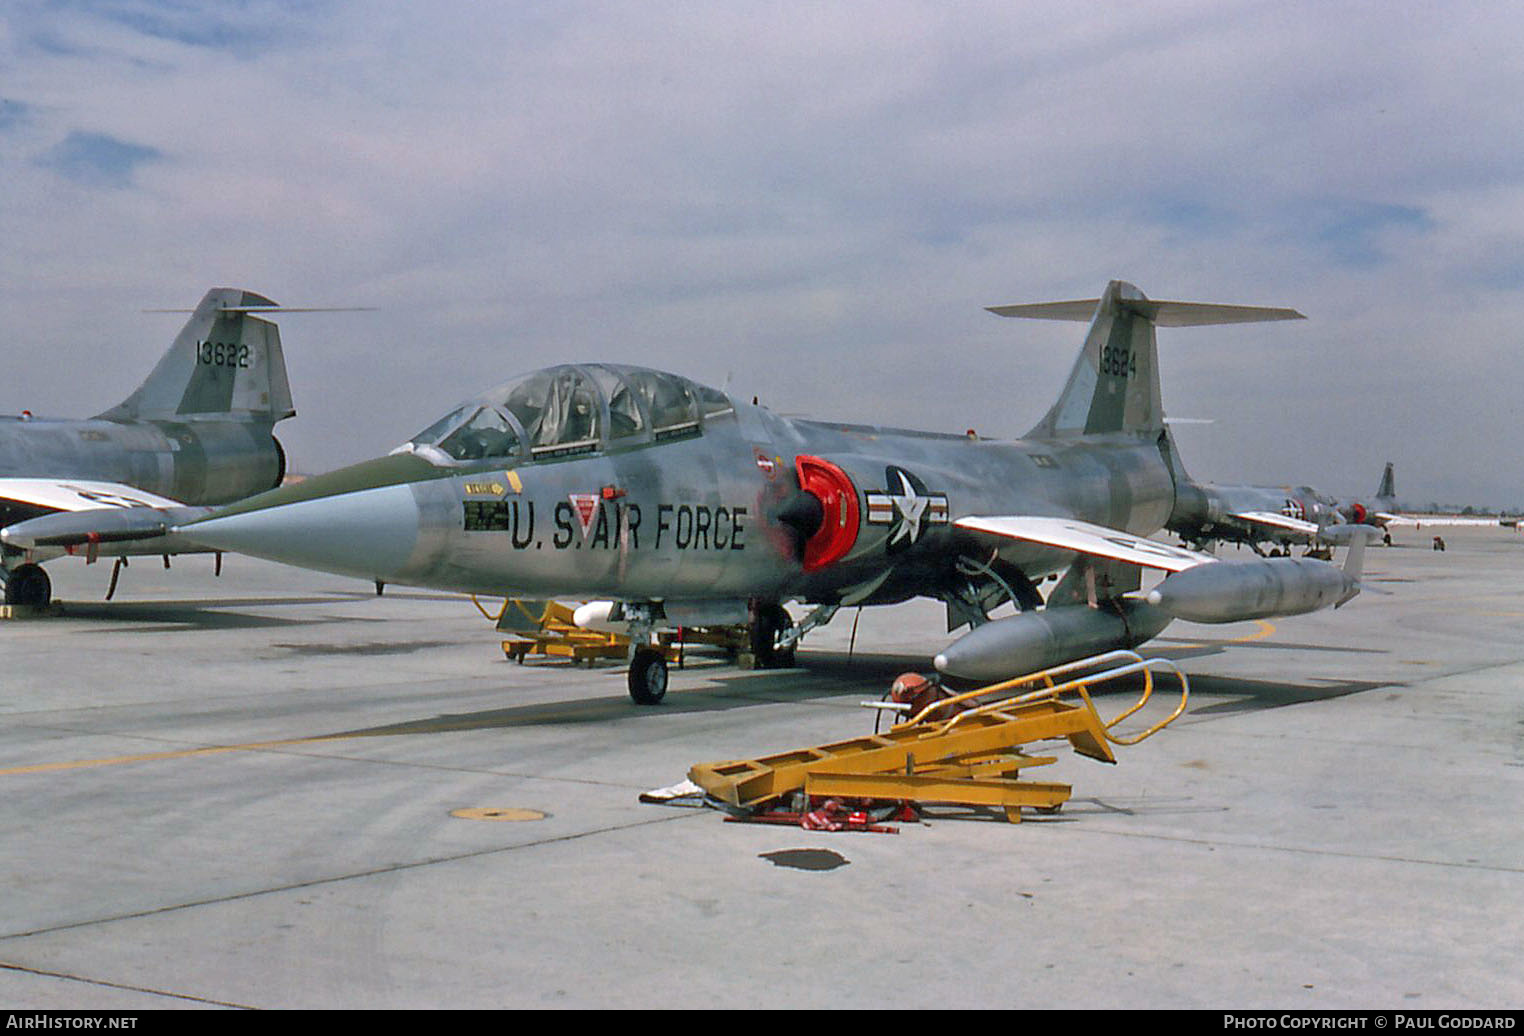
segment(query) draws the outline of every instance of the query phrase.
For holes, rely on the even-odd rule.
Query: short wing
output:
[[[1278,529],[1313,537],[1318,534],[1320,528],[1317,524],[1278,513],[1266,511],[1246,511],[1234,513],[1232,517],[1250,523],[1269,526]]]
[[[63,511],[78,511],[107,507],[180,507],[180,502],[119,483],[76,479],[18,478],[0,478],[0,501],[40,513]]]
[[[164,538],[172,525],[209,512],[210,508],[194,507],[120,483],[73,479],[0,478],[0,503],[11,522],[0,533],[5,545],[19,550],[66,549],[81,545],[115,544],[112,554],[129,553],[167,553],[200,549]]]
[[[1074,519],[1031,516],[977,516],[958,519],[954,524],[962,529],[1040,544],[1146,567],[1175,572],[1218,560],[1211,555],[1141,538],[1122,531]]]

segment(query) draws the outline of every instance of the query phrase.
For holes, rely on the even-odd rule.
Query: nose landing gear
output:
[[[658,705],[666,694],[668,682],[668,666],[665,655],[659,648],[642,645],[634,647],[631,655],[628,676],[628,687],[631,698],[637,705]]]

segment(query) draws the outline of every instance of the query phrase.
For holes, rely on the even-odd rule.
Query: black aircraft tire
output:
[[[44,607],[51,601],[51,580],[41,566],[28,562],[10,572],[5,584],[5,604],[13,605]]]
[[[638,648],[632,658],[628,674],[628,688],[632,700],[638,705],[655,705],[660,703],[666,694],[668,681],[668,667],[664,655],[659,651],[649,648]]]
[[[755,621],[750,628],[752,654],[757,668],[768,669],[792,666],[794,659],[793,649],[783,651],[778,648],[779,636],[793,625],[792,620],[782,605],[766,605],[758,608]]]

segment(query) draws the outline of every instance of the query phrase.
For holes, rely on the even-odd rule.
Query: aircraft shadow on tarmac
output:
[[[288,618],[243,612],[238,609],[278,607],[296,605],[348,604],[353,600],[352,596],[327,596],[138,601],[84,602],[70,601],[57,604],[58,614],[65,619],[110,620],[160,624],[158,630],[194,628],[219,629],[248,629],[308,626],[340,621],[357,621],[352,618],[324,617]],[[143,632],[154,632],[153,627]]]
[[[924,657],[903,655],[848,655],[842,652],[801,653],[804,664],[796,668],[760,671],[733,670],[710,677],[706,685],[695,687],[674,686],[659,706],[635,706],[624,692],[605,697],[536,703],[470,713],[437,715],[429,718],[326,735],[332,738],[432,734],[496,728],[609,722],[619,720],[657,720],[677,714],[716,712],[853,695],[873,699],[881,697],[895,677],[910,670],[926,669]],[[726,665],[718,656],[693,654],[688,664],[698,670]],[[864,710],[859,728],[843,730],[843,738],[871,730],[874,717]],[[547,680],[554,680],[566,667],[545,665]]]
[[[332,739],[437,734],[487,729],[595,723],[635,719],[649,722],[684,713],[707,713],[850,696],[878,701],[898,674],[925,669],[925,659],[917,655],[849,655],[843,652],[802,652],[800,667],[762,671],[729,670],[696,687],[674,686],[660,706],[634,706],[625,694],[527,704],[467,713],[447,713],[421,719],[322,735]],[[1198,673],[1190,678],[1192,702],[1186,717],[1204,718],[1311,703],[1395,685],[1376,681],[1330,681],[1300,685]],[[1136,696],[1142,688],[1140,680],[1122,680],[1093,694],[1100,701]],[[728,666],[722,657],[694,653],[688,664],[698,671]],[[842,738],[873,731],[875,719],[864,710],[859,726],[843,723]],[[547,680],[553,681],[565,667],[545,665]],[[1156,685],[1156,693],[1171,699],[1174,688]]]
[[[1200,638],[1182,639],[1157,637],[1148,653],[1178,661],[1185,659],[1204,657],[1220,654],[1230,649],[1271,650],[1287,650],[1349,654],[1390,654],[1386,649],[1322,644],[1310,644],[1263,640],[1212,640]]]
[[[1226,699],[1204,704],[1195,704],[1188,710],[1187,717],[1202,718],[1273,709],[1340,698],[1378,689],[1390,689],[1404,685],[1381,681],[1351,681],[1327,680],[1312,684],[1295,684],[1200,674],[1191,677],[1191,693],[1194,701],[1203,698]]]
[[[270,643],[272,652],[263,656],[269,658],[297,656],[301,657],[350,656],[377,657],[391,655],[405,655],[416,651],[460,646],[461,641],[454,639],[406,640],[391,639],[346,643]]]

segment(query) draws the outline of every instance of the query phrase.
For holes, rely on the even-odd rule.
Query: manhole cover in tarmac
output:
[[[468,808],[451,811],[451,817],[463,819],[506,822],[538,821],[547,818],[547,813],[531,809],[486,807],[488,808]]]
[[[761,858],[769,860],[776,866],[812,871],[829,871],[848,864],[848,860],[838,853],[830,850],[820,849],[789,849],[760,854]]]

